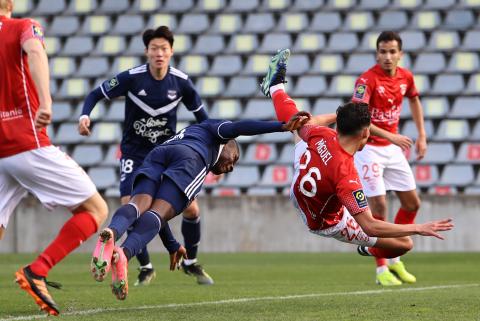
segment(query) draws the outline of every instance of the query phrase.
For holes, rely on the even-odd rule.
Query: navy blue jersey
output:
[[[200,111],[204,112],[202,102],[189,77],[177,69],[170,67],[164,79],[160,80],[153,79],[147,63],[120,73],[111,79],[102,83],[100,88],[104,96],[109,99],[125,95],[125,115],[123,135],[121,145],[122,154],[143,157],[157,145],[172,137],[176,131],[177,118],[176,114],[179,103],[183,102],[187,109],[195,113]]]

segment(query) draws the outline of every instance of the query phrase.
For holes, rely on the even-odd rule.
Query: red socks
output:
[[[97,231],[98,226],[95,220],[89,212],[82,212],[72,216],[63,226],[56,238],[37,258],[30,266],[33,273],[41,276],[46,277],[50,269],[76,248],[84,241]]]
[[[283,90],[278,90],[273,93],[272,98],[274,105],[276,114],[278,120],[284,122],[288,122],[292,116],[298,112],[298,109],[293,99],[291,99],[289,95]]]
[[[408,211],[402,208],[400,208],[397,213],[395,217],[394,222],[396,224],[413,224],[417,213],[417,211]]]

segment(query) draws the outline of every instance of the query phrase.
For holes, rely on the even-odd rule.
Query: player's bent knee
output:
[[[414,243],[413,245],[413,241],[411,237],[405,237],[401,238],[402,242],[402,244],[401,246],[403,251],[404,249],[405,253],[413,249]]]
[[[182,213],[185,218],[190,219],[195,219],[199,217],[200,215],[200,210],[198,204],[198,203],[195,199]]]
[[[96,193],[85,201],[72,212],[75,214],[81,212],[86,212],[90,213],[97,223],[97,226],[101,226],[107,218],[108,214],[108,207],[105,201],[97,191]]]

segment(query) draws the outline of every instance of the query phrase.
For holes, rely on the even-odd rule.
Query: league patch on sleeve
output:
[[[354,94],[354,98],[361,99],[363,99],[365,95],[366,91],[366,85],[364,84],[360,84],[356,86]]]
[[[368,206],[367,199],[362,189],[360,189],[352,192],[352,193],[357,204],[359,208],[364,208]]]
[[[32,25],[32,32],[33,36],[39,39],[43,42],[44,35],[43,31],[41,27],[37,25]]]
[[[105,89],[107,92],[111,90],[119,85],[119,81],[118,81],[117,77],[115,77],[111,79],[110,80],[105,82],[104,85]]]

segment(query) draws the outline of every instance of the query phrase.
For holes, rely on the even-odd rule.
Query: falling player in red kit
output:
[[[297,130],[301,140],[295,145],[295,172],[290,194],[290,198],[310,232],[321,236],[334,238],[340,241],[358,245],[358,251],[361,255],[390,258],[402,255],[414,247],[410,235],[432,236],[443,239],[438,232],[453,229],[451,219],[440,220],[419,224],[394,224],[375,219],[370,210],[354,165],[353,155],[365,146],[370,135],[370,114],[366,103],[349,102],[340,106],[337,110],[336,117],[337,131],[324,126],[336,120],[334,115],[323,115],[312,117],[309,122]],[[263,94],[272,98],[278,119],[283,122],[298,111],[294,101],[288,96],[284,89],[286,65],[290,52],[287,48],[277,53],[272,59],[268,72],[261,85]]]
[[[48,59],[44,48],[42,27],[35,21],[30,19],[12,19],[13,0],[0,0],[0,174],[0,238],[3,236],[11,214],[22,198],[29,192],[36,196],[48,209],[59,205],[67,207],[73,215],[61,228],[57,237],[32,263],[15,272],[16,280],[20,287],[32,296],[41,309],[49,314],[58,315],[59,309],[47,289],[47,285],[53,285],[45,280],[50,269],[98,230],[107,217],[108,210],[106,204],[85,172],[69,157],[51,144],[45,128],[51,121],[51,107],[52,103],[49,87]]]
[[[377,64],[361,75],[357,80],[352,98],[353,102],[363,102],[368,104],[372,123],[372,133],[365,148],[355,155],[355,165],[358,171],[370,207],[375,218],[386,221],[388,217],[386,191],[391,190],[395,192],[400,201],[400,208],[396,214],[394,222],[400,224],[412,224],[420,206],[420,200],[417,193],[414,176],[402,149],[408,149],[412,144],[411,138],[398,134],[399,119],[404,96],[408,98],[412,116],[418,131],[418,137],[415,143],[417,161],[425,156],[427,146],[421,102],[411,72],[397,65],[402,57],[402,40],[396,32],[386,31],[381,33],[377,39],[377,50],[376,54]],[[388,267],[386,258],[376,258],[376,283],[386,286],[397,285],[416,282],[416,277],[407,271],[402,261],[397,257],[390,260]]]

